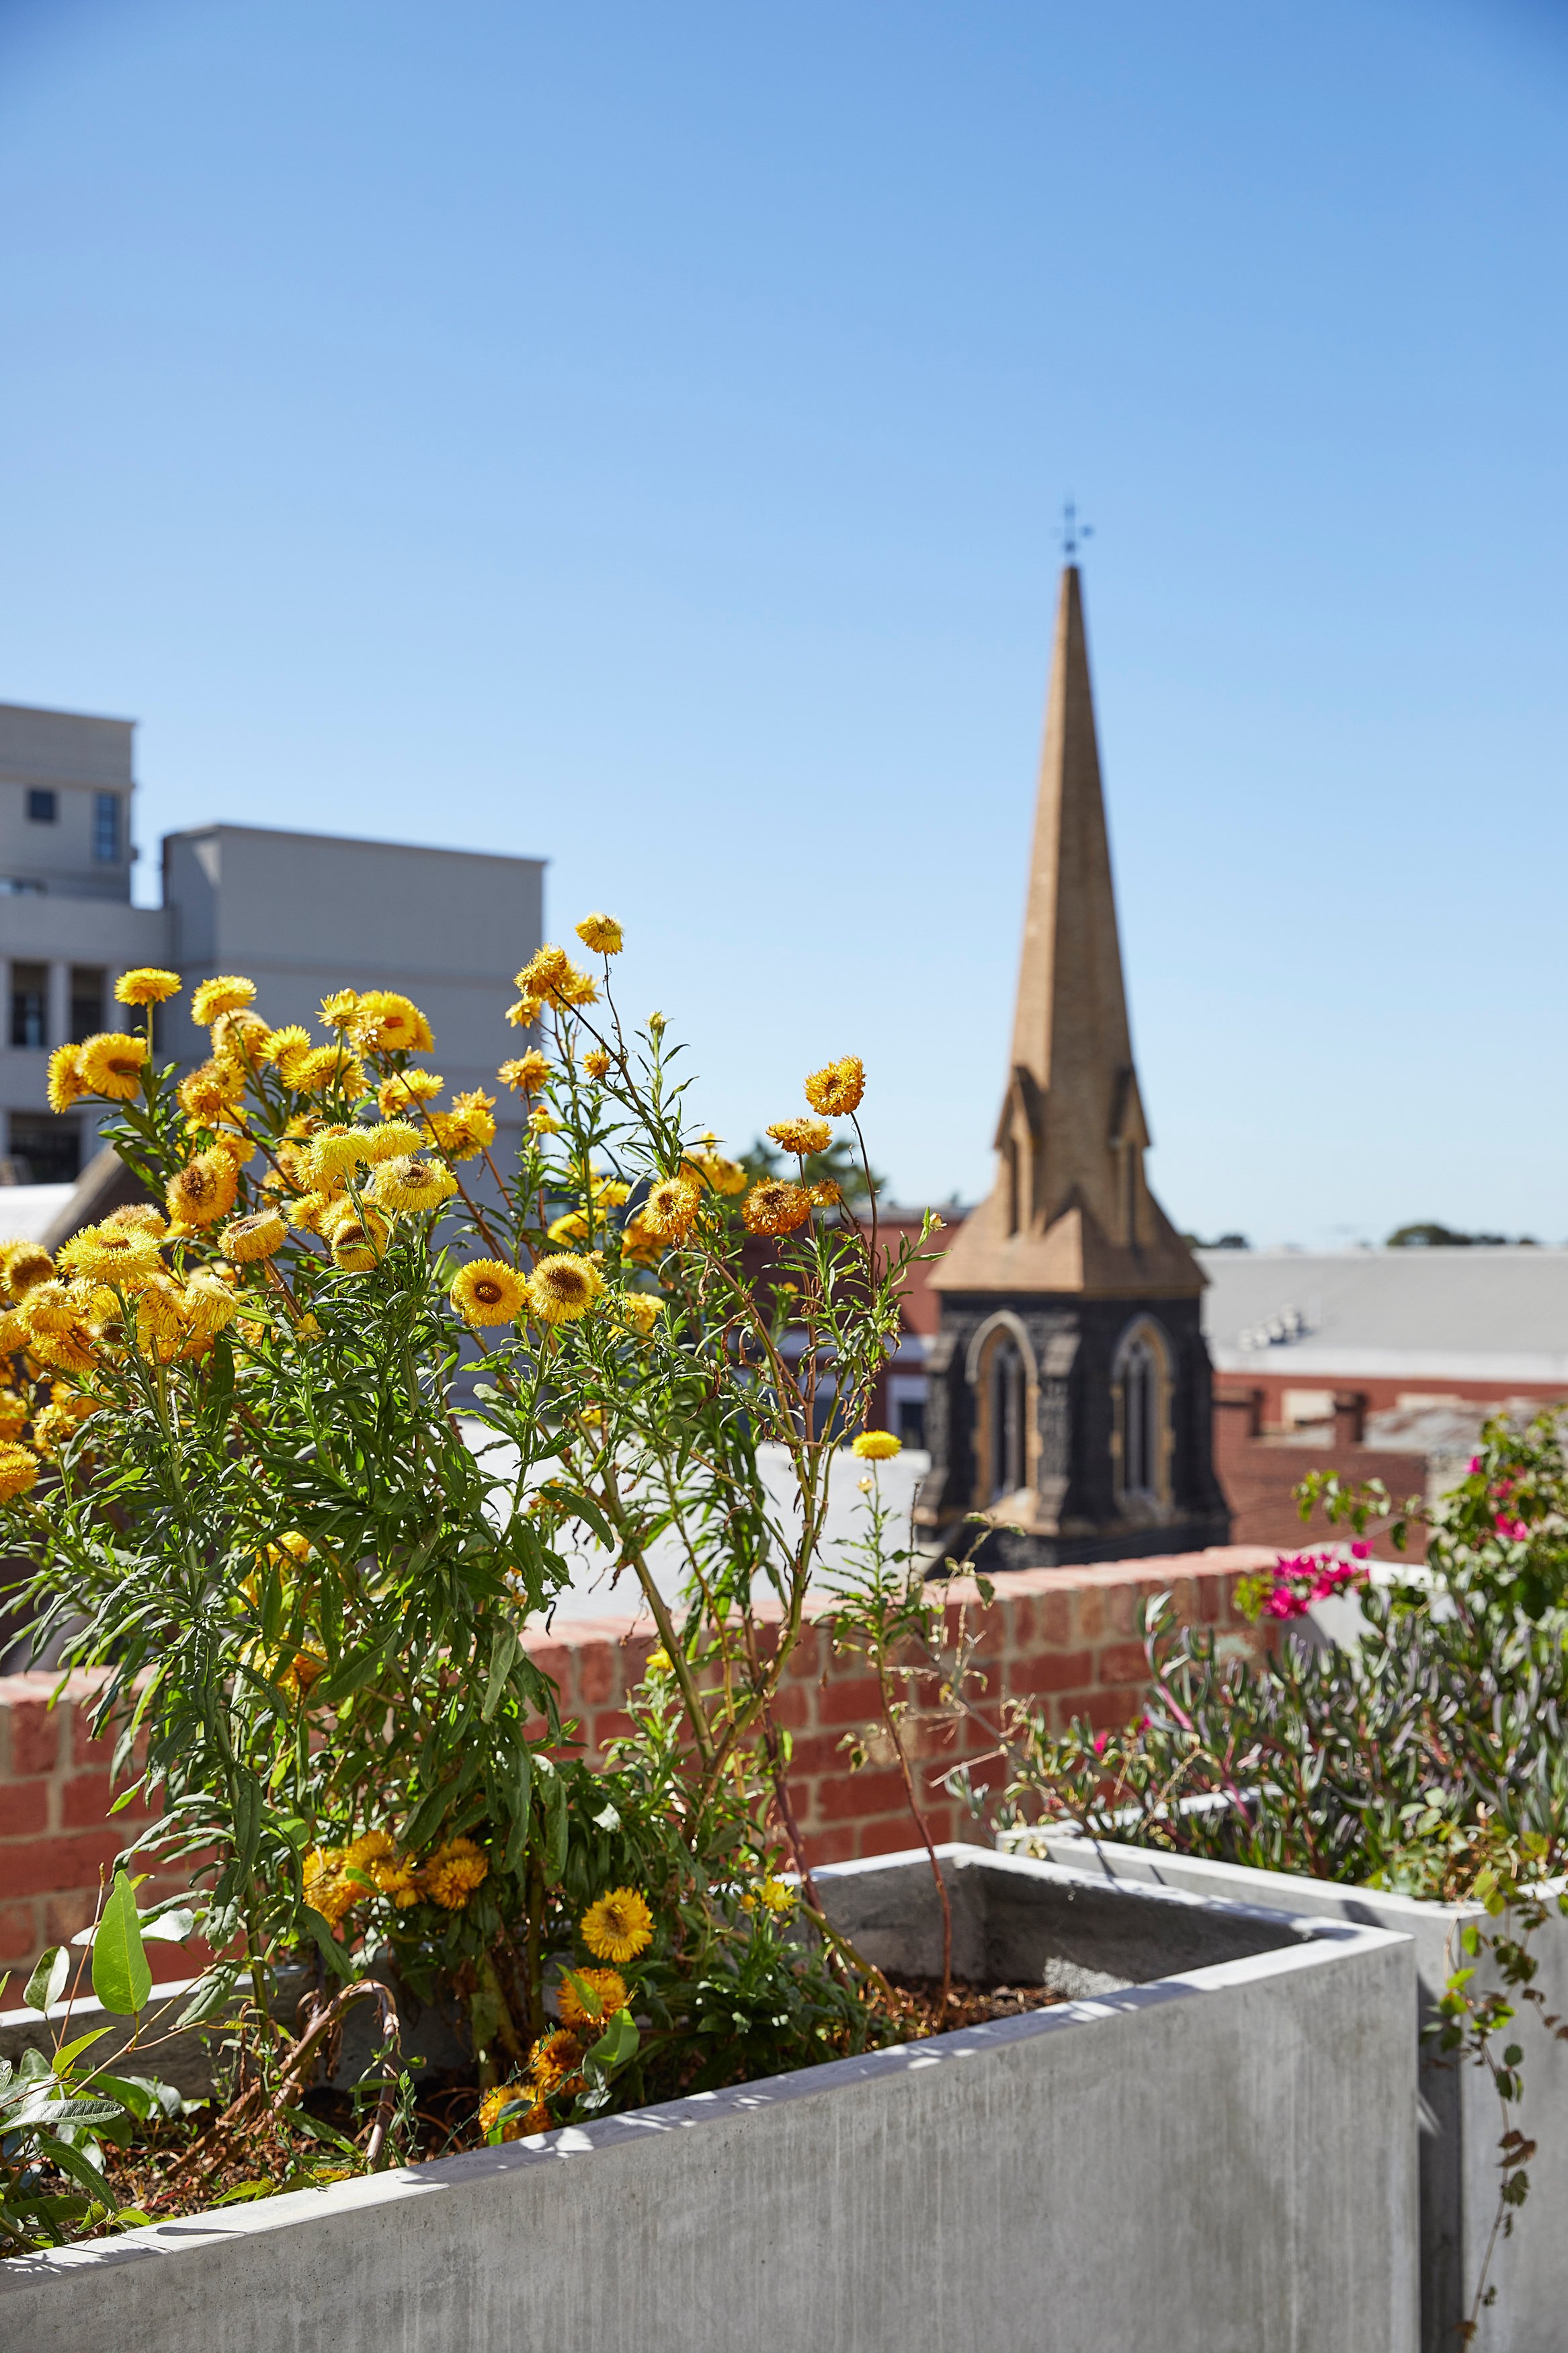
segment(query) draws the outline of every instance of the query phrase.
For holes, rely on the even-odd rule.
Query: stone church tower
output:
[[[941,1298],[941,1325],[929,1359],[927,1429],[933,1461],[916,1514],[926,1538],[961,1554],[974,1533],[965,1515],[983,1512],[996,1523],[984,1550],[987,1568],[1052,1565],[1196,1549],[1228,1540],[1229,1514],[1211,1459],[1211,1368],[1199,1322],[1204,1275],[1149,1189],[1143,1166],[1150,1137],[1131,1055],[1078,567],[1068,564],[1061,584],[1008,1080],[994,1140],[996,1176],[990,1196],[964,1221],[931,1277]]]

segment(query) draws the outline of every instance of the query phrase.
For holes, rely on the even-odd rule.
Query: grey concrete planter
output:
[[[1191,1894],[1111,1884],[1047,1863],[957,1847],[942,1850],[963,1971],[1054,1980],[1079,1998],[1039,2012],[377,2178],[137,2231],[100,2244],[0,2264],[0,2343],[41,2353],[110,2342],[121,2353],[604,2353],[621,2346],[646,2353],[1415,2353],[1416,2242],[1412,1945],[1377,1926],[1289,1918]],[[937,1907],[921,1854],[826,1870],[818,1886],[840,1925],[878,1958],[921,1973],[934,1962]]]
[[[1079,1871],[1098,1869],[1115,1885],[1161,1888],[1220,1898],[1300,1917],[1373,1926],[1408,1935],[1414,1942],[1416,1980],[1409,2031],[1418,2052],[1422,2353],[1451,2353],[1472,2302],[1496,2209],[1501,2113],[1487,2075],[1442,2059],[1421,2036],[1451,1968],[1460,1963],[1455,1931],[1466,1919],[1486,1919],[1479,1905],[1429,1903],[1317,1880],[1083,1840],[1071,1831],[1004,1834],[1004,1849],[1047,1856]],[[1529,2201],[1494,2256],[1489,2280],[1498,2294],[1481,2320],[1482,2353],[1562,2353],[1568,2341],[1568,2247],[1560,2219],[1568,2206],[1568,2051],[1525,2014],[1516,2029],[1524,2055],[1521,2127],[1537,2141]],[[1532,1942],[1547,2010],[1568,2017],[1568,1921],[1553,1914]]]

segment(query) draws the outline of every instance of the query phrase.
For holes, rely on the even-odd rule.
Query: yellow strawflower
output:
[[[760,1901],[771,1912],[776,1915],[783,1915],[792,1911],[799,1901],[799,1890],[777,1878],[770,1876],[763,1882],[757,1891]]]
[[[156,1240],[151,1233],[108,1223],[86,1227],[64,1244],[58,1255],[58,1264],[72,1273],[104,1282],[115,1282],[127,1289],[133,1289],[163,1271]]]
[[[335,992],[323,999],[320,1008],[320,1018],[323,1026],[342,1030],[348,1029],[357,1018],[360,1004],[359,993],[351,987]]]
[[[288,1229],[279,1208],[270,1208],[235,1220],[226,1227],[219,1240],[226,1257],[237,1264],[248,1263],[272,1256],[286,1240]]]
[[[19,1301],[30,1290],[49,1279],[54,1271],[54,1260],[41,1245],[28,1240],[0,1240],[0,1272],[12,1296]]]
[[[543,1001],[569,975],[573,968],[567,953],[558,945],[547,944],[540,948],[515,977],[515,984],[522,997],[534,997]]]
[[[111,1211],[102,1222],[102,1229],[118,1230],[123,1229],[152,1237],[155,1240],[162,1239],[167,1229],[165,1218],[150,1203],[131,1203]]]
[[[591,1230],[588,1218],[584,1211],[579,1209],[566,1213],[553,1220],[548,1227],[547,1237],[550,1240],[562,1243],[576,1242],[587,1239]]]
[[[361,993],[353,1025],[354,1043],[363,1050],[377,1054],[430,1050],[435,1043],[427,1018],[407,997],[393,991],[374,990]]]
[[[528,1303],[532,1314],[542,1322],[552,1325],[578,1319],[586,1314],[603,1292],[603,1281],[596,1267],[587,1259],[568,1252],[542,1259],[533,1269],[527,1284]]]
[[[339,1201],[321,1221],[321,1234],[331,1241],[334,1261],[342,1271],[359,1272],[372,1271],[384,1254],[390,1231],[385,1219],[368,1205],[356,1212],[351,1200]]]
[[[459,1161],[475,1156],[493,1143],[497,1131],[493,1113],[495,1097],[477,1090],[454,1094],[450,1113],[430,1112],[426,1116],[439,1149],[447,1159]]]
[[[666,1243],[681,1241],[691,1231],[700,1211],[701,1196],[700,1187],[683,1175],[661,1180],[652,1187],[639,1212],[644,1227]]]
[[[558,2092],[570,2092],[582,2088],[583,2082],[580,2068],[584,2046],[569,2027],[562,2026],[535,2042],[530,2054],[530,2073],[541,2099]]]
[[[77,1072],[84,1091],[119,1101],[132,1101],[141,1091],[141,1069],[150,1051],[145,1039],[113,1032],[95,1034],[78,1050]]]
[[[318,1093],[334,1090],[355,1099],[365,1092],[365,1073],[358,1058],[335,1047],[316,1048],[296,1064],[289,1083],[297,1092]]]
[[[831,1130],[826,1119],[799,1117],[777,1122],[769,1125],[766,1132],[786,1153],[803,1157],[824,1151],[830,1141]]]
[[[211,1025],[212,1056],[222,1064],[237,1066],[242,1070],[253,1068],[268,1060],[273,1031],[260,1016],[242,1008],[219,1015]]]
[[[446,1082],[441,1076],[421,1069],[410,1069],[389,1075],[377,1088],[377,1105],[384,1120],[391,1120],[413,1108],[434,1100],[442,1091]]]
[[[517,2082],[493,2088],[482,2096],[479,2112],[479,2126],[487,2137],[500,2120],[501,2140],[511,2141],[550,2129],[552,2122],[548,2108],[536,2099],[531,2084]],[[502,2117],[501,2111],[515,2105],[520,2112]],[[532,2103],[525,2115],[520,2110],[522,2102]]]
[[[291,1024],[271,1030],[266,1039],[261,1058],[272,1063],[286,1084],[292,1086],[299,1068],[316,1049],[309,1030],[301,1025]]]
[[[533,1026],[538,1020],[542,1008],[542,1000],[531,995],[523,995],[508,1008],[505,1017],[509,1025],[526,1029]]]
[[[340,1187],[369,1155],[367,1133],[358,1129],[335,1129],[323,1132],[311,1145],[304,1173],[314,1188],[331,1190]]]
[[[611,1066],[611,1058],[605,1050],[596,1048],[585,1053],[582,1058],[584,1071],[589,1078],[597,1081],[606,1076]]]
[[[621,953],[624,944],[622,927],[617,921],[602,913],[595,913],[586,917],[575,926],[577,937],[592,951],[608,955]]]
[[[457,1181],[447,1168],[409,1155],[385,1160],[374,1169],[368,1190],[379,1207],[386,1210],[415,1211],[437,1208],[458,1192]]]
[[[178,993],[183,984],[178,974],[162,968],[141,967],[125,972],[117,981],[113,991],[116,1001],[128,1006],[155,1005],[167,1000]]]
[[[10,1503],[29,1492],[38,1479],[40,1467],[37,1457],[23,1445],[4,1441],[0,1446],[0,1503]]]
[[[683,1164],[683,1173],[689,1172],[720,1195],[732,1197],[745,1191],[748,1180],[744,1168],[738,1163],[709,1148],[689,1155]]]
[[[498,1071],[498,1078],[502,1084],[518,1092],[527,1094],[538,1092],[549,1080],[551,1068],[548,1058],[536,1048],[519,1057],[504,1062]]]
[[[50,1056],[47,1071],[47,1102],[49,1109],[58,1115],[63,1113],[78,1102],[87,1091],[79,1068],[79,1048],[68,1043],[57,1048]]]
[[[650,1293],[638,1291],[623,1294],[618,1309],[621,1318],[645,1339],[650,1335],[663,1309],[663,1301]]]
[[[472,1262],[461,1270],[452,1284],[449,1295],[453,1306],[473,1328],[516,1320],[523,1309],[527,1294],[525,1285],[513,1270],[499,1261],[488,1260]]]
[[[583,1941],[598,1958],[618,1964],[635,1959],[653,1940],[653,1917],[645,1898],[637,1890],[623,1887],[605,1894],[589,1907],[579,1926]]]
[[[828,1117],[847,1116],[858,1109],[863,1097],[865,1080],[864,1064],[858,1056],[845,1056],[807,1076],[804,1090],[813,1109]]]
[[[363,1139],[364,1158],[373,1166],[382,1162],[407,1156],[419,1151],[426,1141],[423,1130],[405,1120],[394,1119],[384,1121],[369,1130]]]
[[[234,1158],[228,1151],[215,1147],[198,1155],[185,1168],[177,1172],[168,1182],[165,1198],[170,1219],[188,1228],[211,1226],[226,1217],[234,1206],[237,1190],[237,1176]]]
[[[570,2025],[583,2025],[596,2028],[628,2005],[629,1992],[619,1972],[612,1968],[585,1967],[573,1971],[600,2004],[599,2018],[592,2017],[571,1980],[563,1975],[557,1990],[558,2006],[563,2019]]]
[[[209,1339],[236,1317],[242,1301],[216,1271],[201,1269],[188,1278],[179,1302],[180,1312],[196,1336]]]
[[[486,1856],[468,1837],[459,1836],[442,1843],[419,1874],[425,1893],[441,1907],[455,1911],[464,1908],[472,1892],[489,1876],[489,1864]]]
[[[191,1071],[177,1086],[177,1098],[188,1119],[209,1127],[226,1116],[244,1092],[244,1073],[210,1060]]]
[[[209,1027],[222,1015],[251,1005],[257,994],[255,983],[247,978],[235,976],[220,976],[201,983],[193,994],[190,1009],[193,1021],[198,1026]]]
[[[563,1123],[544,1106],[535,1106],[530,1113],[528,1125],[532,1133],[539,1135],[553,1134],[562,1132]]]
[[[29,1410],[28,1401],[13,1388],[0,1388],[0,1440],[13,1440],[18,1439],[27,1420]]]
[[[766,1179],[753,1187],[742,1206],[742,1218],[748,1230],[756,1235],[782,1235],[795,1230],[805,1222],[811,1214],[811,1198],[800,1186],[775,1179]]]
[[[878,1430],[863,1431],[853,1440],[852,1451],[859,1459],[879,1461],[893,1459],[901,1451],[901,1440],[890,1432]]]

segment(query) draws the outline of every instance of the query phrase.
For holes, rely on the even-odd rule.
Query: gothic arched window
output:
[[[1004,1333],[994,1342],[987,1363],[990,1449],[987,1482],[989,1502],[1016,1493],[1026,1482],[1026,1367],[1019,1348],[1011,1336]]]
[[[1125,1335],[1117,1350],[1112,1369],[1114,1419],[1117,1445],[1117,1484],[1121,1502],[1146,1507],[1165,1504],[1170,1499],[1169,1451],[1171,1377],[1169,1353],[1163,1335],[1153,1323],[1143,1320]]]

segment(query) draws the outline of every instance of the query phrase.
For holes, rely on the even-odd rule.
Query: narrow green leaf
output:
[[[590,2061],[606,2073],[620,2071],[634,2058],[639,2046],[640,2035],[628,2009],[622,2009],[614,2013],[605,2031],[591,2047],[587,2054]]]
[[[306,1930],[312,1937],[328,1966],[341,1979],[347,1980],[354,1975],[352,1959],[342,1945],[332,1934],[331,1926],[323,1915],[309,1905],[301,1906],[301,1918]]]
[[[92,1984],[95,1994],[105,2009],[116,2015],[137,2015],[145,2005],[153,1981],[145,1954],[134,1896],[129,1878],[122,1870],[117,1873],[92,1944]]]
[[[498,1629],[494,1638],[488,1683],[481,1706],[481,1721],[488,1723],[492,1719],[506,1690],[509,1674],[520,1645],[520,1639],[515,1627]]]

